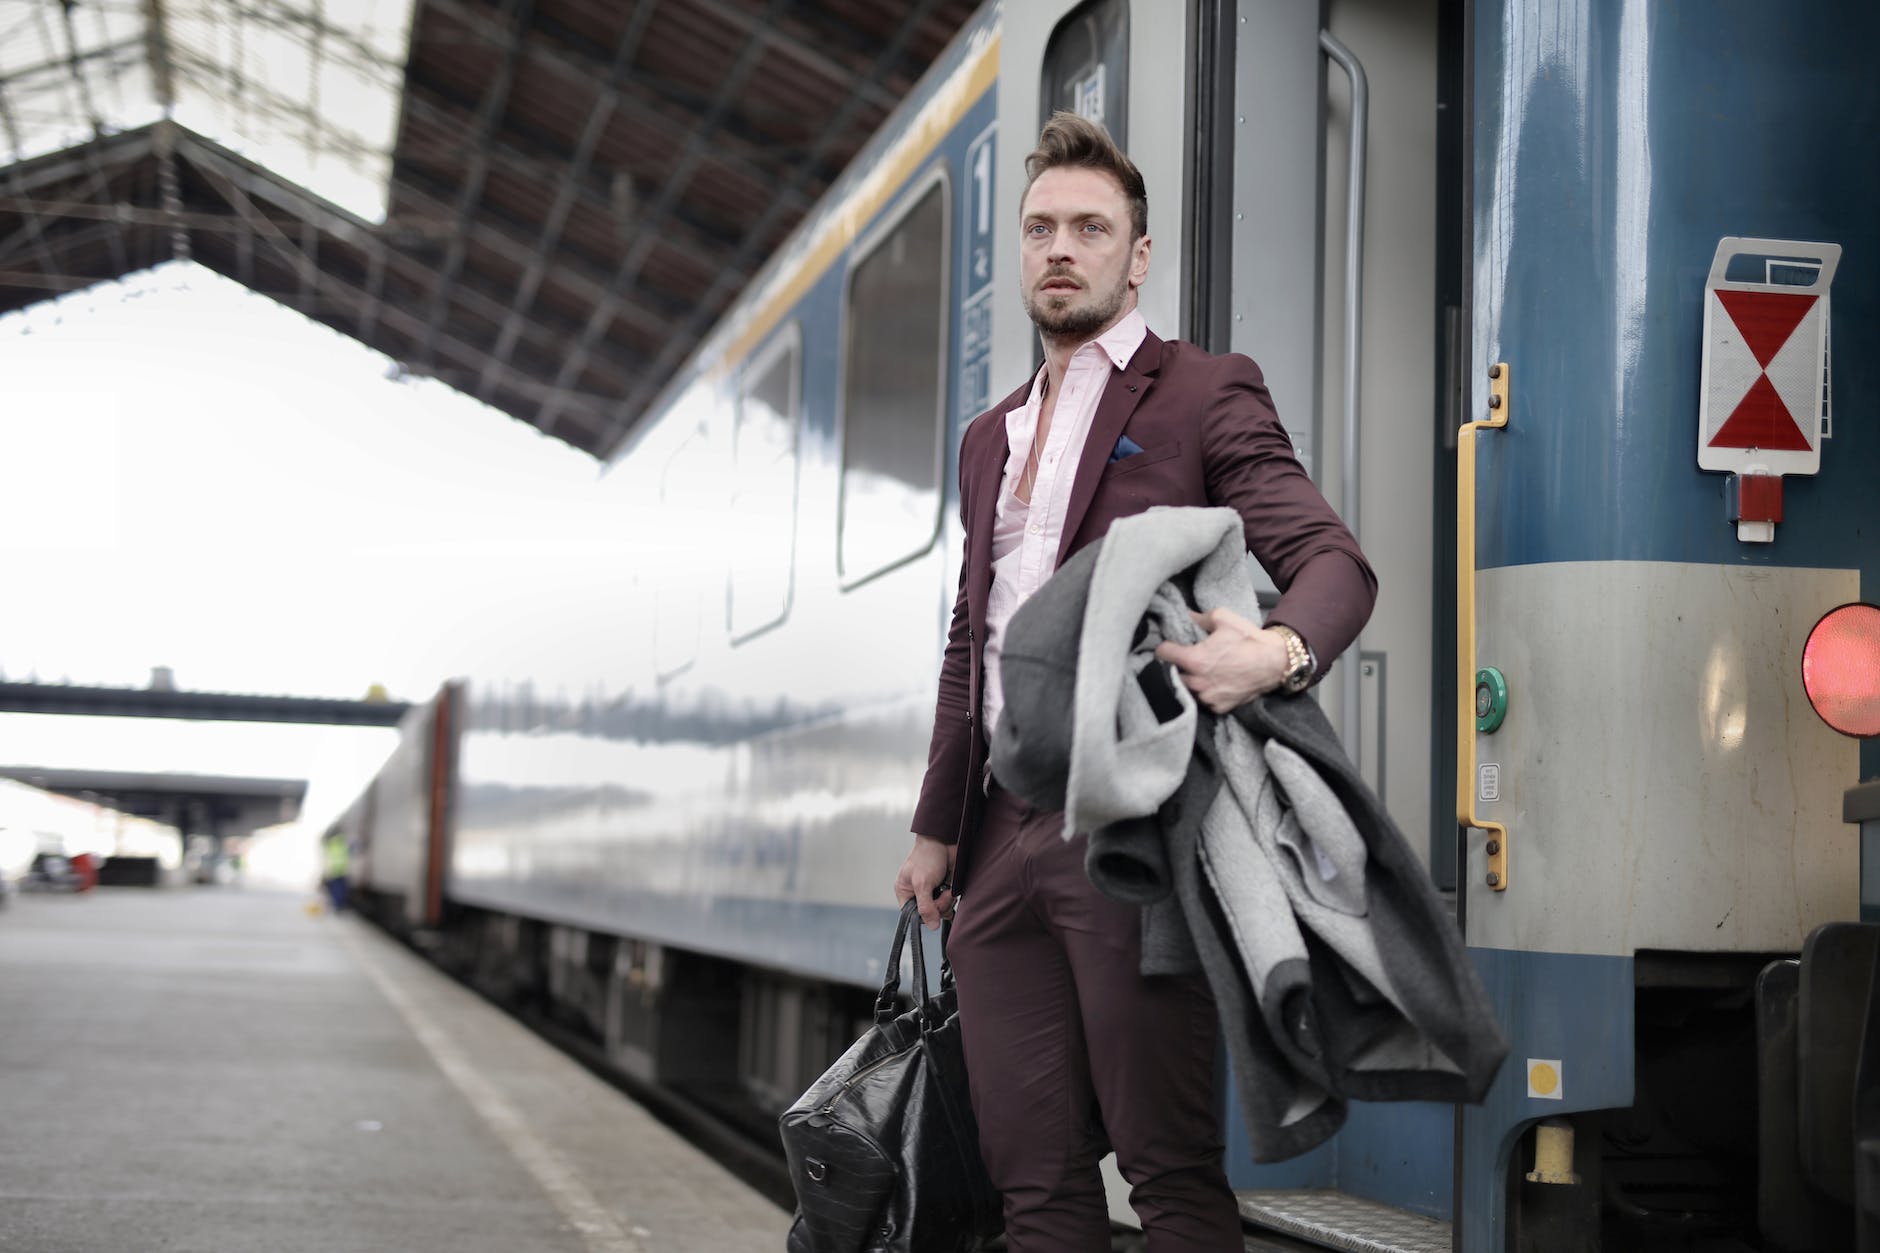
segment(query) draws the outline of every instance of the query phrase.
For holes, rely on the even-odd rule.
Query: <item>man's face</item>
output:
[[[1021,258],[1022,297],[1028,314],[1048,338],[1086,340],[1104,331],[1135,305],[1135,290],[1147,277],[1151,240],[1146,236],[1132,241],[1128,202],[1118,181],[1106,172],[1078,167],[1060,167],[1044,171],[1031,186],[1023,202]]]

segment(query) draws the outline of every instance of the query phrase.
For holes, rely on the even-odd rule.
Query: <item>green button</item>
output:
[[[1478,731],[1491,734],[1502,725],[1506,715],[1508,699],[1507,681],[1499,670],[1493,667],[1485,667],[1477,671],[1475,701],[1476,723]]]

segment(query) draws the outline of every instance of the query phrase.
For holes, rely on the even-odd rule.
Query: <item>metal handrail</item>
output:
[[[1345,524],[1355,539],[1359,539],[1359,513],[1360,353],[1365,176],[1368,129],[1368,82],[1364,69],[1351,50],[1326,30],[1320,31],[1320,48],[1348,75],[1351,94],[1351,126],[1348,177],[1345,290],[1344,414],[1342,444],[1341,496]],[[1361,743],[1359,734],[1361,654],[1359,639],[1354,639],[1346,651],[1352,667],[1342,688],[1342,720],[1346,751],[1354,766],[1361,764]]]
[[[1488,832],[1486,884],[1496,891],[1505,891],[1508,885],[1506,826],[1476,816],[1476,711],[1475,707],[1476,641],[1476,431],[1506,427],[1510,416],[1510,366],[1503,361],[1490,369],[1490,417],[1464,424],[1458,433],[1457,546],[1457,633],[1458,736],[1456,813],[1459,824]]]

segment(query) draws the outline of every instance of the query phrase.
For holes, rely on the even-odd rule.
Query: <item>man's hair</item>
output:
[[[1026,196],[1035,180],[1048,170],[1065,167],[1087,168],[1108,173],[1117,181],[1129,206],[1133,241],[1147,234],[1147,199],[1145,183],[1139,170],[1101,125],[1067,111],[1055,112],[1041,132],[1037,148],[1024,160],[1027,174]]]

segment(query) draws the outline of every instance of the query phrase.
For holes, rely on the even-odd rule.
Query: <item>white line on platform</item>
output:
[[[391,978],[359,939],[342,931],[344,941],[382,994],[395,1007],[441,1069],[514,1156],[524,1166],[567,1221],[580,1233],[590,1253],[648,1253],[644,1246],[617,1223],[608,1209],[593,1195],[563,1157],[534,1134],[523,1115],[475,1067],[455,1044]]]

